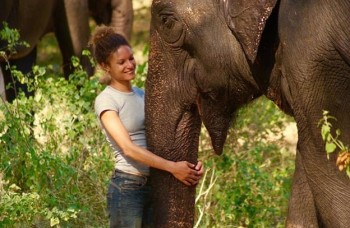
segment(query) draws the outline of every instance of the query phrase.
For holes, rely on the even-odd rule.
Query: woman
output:
[[[188,186],[197,184],[203,173],[203,168],[200,162],[196,165],[190,163],[185,161],[177,162],[170,161],[158,156],[147,150],[145,134],[144,119],[144,92],[140,89],[136,87],[132,87],[131,80],[135,79],[135,71],[136,65],[132,50],[129,44],[124,37],[118,34],[110,27],[101,26],[97,28],[92,38],[93,53],[97,63],[106,72],[101,81],[107,85],[105,89],[98,95],[95,101],[95,111],[107,139],[115,153],[116,164],[114,173],[108,190],[107,199],[107,204],[110,221],[110,227],[146,227],[151,225],[151,219],[150,188],[148,179],[149,173],[149,167],[155,168],[170,172],[179,180]]]

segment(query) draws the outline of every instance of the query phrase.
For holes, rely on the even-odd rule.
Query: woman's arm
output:
[[[158,156],[144,148],[137,145],[133,143],[128,133],[120,119],[119,115],[114,111],[108,110],[103,112],[100,116],[101,121],[103,125],[106,130],[121,149],[125,155],[149,166],[155,168],[170,172],[179,180],[188,186],[197,184],[203,173],[203,168],[201,164],[197,166],[186,161],[176,162],[170,161]]]

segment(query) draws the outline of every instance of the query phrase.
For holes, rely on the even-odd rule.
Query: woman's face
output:
[[[126,45],[123,45],[118,48],[114,53],[112,53],[108,60],[108,65],[107,69],[112,79],[112,80],[121,81],[130,81],[135,78],[135,74],[136,64],[133,54],[133,53],[130,47]]]

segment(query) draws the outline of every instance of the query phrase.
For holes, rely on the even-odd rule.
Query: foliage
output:
[[[133,84],[138,87],[140,88],[144,88],[144,86],[147,74],[148,68],[148,61],[144,61],[144,62],[138,64],[136,69],[136,73],[137,77],[133,80]],[[142,56],[148,56],[149,46],[147,45],[145,45],[142,52]]]
[[[325,150],[327,153],[327,157],[329,160],[329,154],[335,152],[338,148],[340,151],[336,161],[336,165],[340,171],[346,170],[347,175],[350,177],[350,154],[349,147],[348,145],[344,145],[343,143],[339,138],[341,134],[341,133],[340,129],[336,129],[335,132],[335,136],[331,133],[332,127],[332,123],[331,125],[330,119],[335,121],[338,120],[334,117],[329,115],[329,111],[324,110],[323,113],[323,117],[319,122],[319,126],[321,126],[321,134],[322,138],[325,143]]]
[[[74,215],[78,212],[79,220],[69,222],[69,224],[88,224],[90,220],[104,218],[104,193],[109,174],[113,167],[112,160],[98,126],[92,108],[92,101],[99,89],[96,78],[87,79],[73,78],[80,74],[73,74],[70,81],[66,81],[62,78],[57,78],[52,75],[41,78],[36,75],[35,79],[38,83],[35,97],[25,98],[23,94],[12,104],[3,104],[0,108],[3,118],[0,124],[3,131],[0,138],[0,146],[2,150],[0,156],[0,167],[6,181],[19,187],[21,194],[7,194],[8,197],[21,197],[34,200],[36,204],[18,204],[18,208],[10,218],[17,218],[11,222],[28,224],[45,219],[55,220],[50,224],[55,224],[62,220],[67,220],[66,212]],[[20,209],[23,218],[14,215],[19,213]],[[30,205],[37,206],[35,211],[31,209]],[[37,199],[27,196],[41,196]],[[6,206],[6,201],[0,203]],[[1,201],[6,199],[1,196]]]
[[[206,142],[202,143],[201,159],[205,161],[205,167],[213,174],[204,177],[197,199],[197,212],[198,218],[196,227],[284,227],[291,182],[291,177],[293,172],[294,154],[286,150],[279,143],[282,137],[281,132],[286,122],[290,123],[291,119],[285,116],[277,109],[273,103],[263,98],[239,112],[234,128],[230,130],[224,151],[221,156],[213,156]],[[203,195],[204,189],[211,190]]]
[[[7,43],[6,50],[0,50],[0,56],[6,59],[9,57],[6,55],[15,54],[17,51],[17,49],[23,47],[21,48],[29,47],[29,45],[28,43],[24,41],[20,41],[20,36],[19,32],[15,29],[12,29],[8,27],[8,23],[4,21],[2,22],[3,26],[0,28],[2,28],[0,32],[0,39],[6,41]]]
[[[110,173],[113,168],[112,156],[97,123],[93,110],[93,101],[97,93],[102,89],[96,77],[88,78],[75,58],[76,71],[71,75],[69,80],[65,80],[61,75],[57,76],[50,68],[35,66],[31,76],[25,75],[13,68],[12,72],[14,77],[21,77],[22,81],[35,91],[35,96],[28,98],[20,91],[18,97],[12,104],[4,102],[0,104],[0,200],[0,227],[60,226],[69,227],[83,227],[87,224],[94,226],[100,226],[108,221],[105,214],[105,189]]]

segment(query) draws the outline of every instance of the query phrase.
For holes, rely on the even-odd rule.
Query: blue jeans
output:
[[[125,173],[116,170],[112,178],[108,189],[107,198],[107,207],[110,223],[110,227],[126,228],[152,227],[152,218],[151,195],[151,188],[147,177],[134,175]]]

